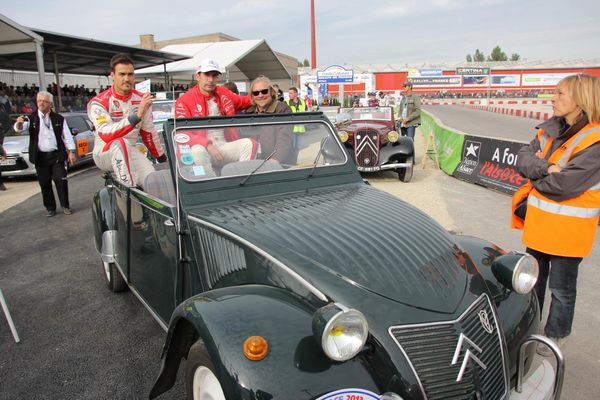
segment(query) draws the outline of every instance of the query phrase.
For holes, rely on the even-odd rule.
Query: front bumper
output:
[[[0,170],[4,176],[32,176],[36,175],[35,166],[28,161],[25,155],[21,154],[11,154],[9,153],[6,160],[0,166]]]
[[[546,337],[539,335],[531,335],[522,343],[519,350],[517,370],[517,387],[510,392],[509,400],[559,400],[561,394],[565,368],[563,354],[557,345],[551,340]],[[527,346],[537,342],[542,343],[549,347],[554,353],[556,364],[556,371],[550,362],[544,359],[539,367],[523,381],[523,377],[525,353]]]
[[[357,166],[357,170],[360,172],[373,172],[387,170],[392,170],[411,167],[414,165],[411,163],[390,163],[372,167],[365,167]]]

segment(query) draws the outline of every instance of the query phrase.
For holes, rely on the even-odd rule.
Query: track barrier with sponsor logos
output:
[[[478,137],[444,127],[440,121],[425,111],[422,111],[421,117],[422,121],[421,132],[425,135],[432,133],[438,148],[440,167],[447,174],[463,180],[506,193],[512,194],[527,181],[520,175],[515,168],[518,152],[525,143],[485,137]],[[432,157],[426,152],[425,157]]]

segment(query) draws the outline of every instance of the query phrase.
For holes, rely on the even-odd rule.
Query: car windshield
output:
[[[346,154],[329,125],[318,121],[299,124],[281,123],[276,124],[258,123],[243,125],[203,128],[178,128],[173,131],[173,140],[180,175],[187,181],[201,181],[230,177],[282,172],[305,169],[308,177],[318,174],[318,170],[334,165],[344,164],[347,160]],[[217,148],[220,155],[210,155],[205,146],[212,152]]]
[[[352,120],[383,120],[388,121],[392,119],[392,107],[358,107],[354,108],[342,108],[339,113],[347,113],[351,115]]]

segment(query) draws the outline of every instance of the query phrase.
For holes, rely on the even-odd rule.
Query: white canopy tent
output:
[[[39,74],[39,88],[46,88],[43,55],[42,47],[44,39],[39,35],[15,22],[0,13],[0,38],[2,38],[0,44],[0,55],[23,53],[29,53],[34,52],[36,60],[37,67]]]
[[[273,80],[290,79],[290,75],[280,60],[264,40],[241,40],[239,41],[217,42],[171,45],[164,47],[161,51],[187,55],[192,58],[169,63],[164,66],[155,66],[136,70],[136,77],[140,78],[167,77],[172,81],[190,83],[195,81],[196,70],[202,59],[213,58],[219,65],[225,81],[249,81],[261,75],[265,75]]]

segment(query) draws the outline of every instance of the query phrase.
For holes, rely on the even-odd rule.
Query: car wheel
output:
[[[414,161],[412,156],[407,158],[406,162],[410,163],[411,165],[407,168],[405,168],[398,170],[398,175],[399,179],[403,182],[408,182],[412,179],[413,173],[413,169]]]
[[[116,264],[102,261],[104,275],[108,288],[113,292],[119,292],[123,291],[128,287],[124,279],[118,270]]]
[[[188,400],[225,400],[225,396],[220,382],[215,373],[215,368],[213,363],[203,342],[198,341],[189,349],[185,370],[186,391]]]

